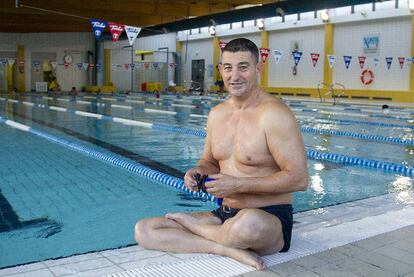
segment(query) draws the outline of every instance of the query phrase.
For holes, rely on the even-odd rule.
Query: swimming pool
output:
[[[203,131],[210,106],[220,103],[220,99],[189,97],[182,99],[171,96],[155,99],[148,95],[121,96],[51,97],[24,95],[11,100],[4,96],[0,99],[0,116],[31,127],[45,137],[0,124],[0,132],[3,142],[0,147],[0,180],[2,221],[0,227],[0,268],[13,265],[128,245],[133,243],[133,225],[139,218],[162,215],[168,211],[208,211],[217,205],[209,201],[202,201],[152,179],[141,176],[132,171],[80,153],[64,145],[69,142],[106,155],[142,164],[172,176],[180,176],[197,162],[203,147]],[[393,109],[388,117],[383,117],[379,109],[358,105],[318,106],[309,102],[290,103],[299,120],[309,155],[323,153],[331,155],[323,158],[310,157],[309,164],[310,186],[308,191],[294,194],[294,211],[303,211],[385,194],[391,192],[399,192],[400,201],[413,201],[412,194],[405,193],[412,190],[412,171],[398,172],[389,167],[379,168],[363,164],[363,159],[412,168],[414,147],[410,143],[412,136],[411,109]],[[141,122],[154,122],[170,128],[160,129],[138,126],[128,121],[114,121],[115,117]],[[354,158],[354,167],[338,161],[340,157]],[[401,141],[383,142],[385,137],[395,137],[409,144],[403,145]],[[320,134],[318,130],[335,130],[335,134]],[[50,137],[58,137],[65,143],[52,142]],[[354,134],[375,135],[370,137]],[[92,115],[105,115],[97,118]]]

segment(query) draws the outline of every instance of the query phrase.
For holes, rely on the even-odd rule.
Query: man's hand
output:
[[[192,191],[198,191],[197,182],[194,177],[194,175],[198,173],[198,174],[202,175],[203,174],[198,167],[194,167],[196,168],[192,168],[187,171],[184,177],[184,183],[186,187]]]
[[[238,178],[227,175],[221,174],[213,174],[215,175],[211,175],[208,177],[216,180],[209,181],[205,183],[206,189],[207,187],[207,192],[219,198],[223,198],[228,197],[235,194],[240,193],[239,188],[240,190],[240,179]]]

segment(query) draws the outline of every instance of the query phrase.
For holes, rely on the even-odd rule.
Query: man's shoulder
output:
[[[263,99],[263,101],[261,107],[265,113],[271,112],[269,113],[280,112],[289,112],[290,110],[288,106],[284,103],[282,99],[275,97],[267,93],[266,93]]]
[[[228,106],[229,106],[228,100],[225,101],[211,108],[209,115],[210,116],[216,116],[221,114],[225,111],[228,110]]]

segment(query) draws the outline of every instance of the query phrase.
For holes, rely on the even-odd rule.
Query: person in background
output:
[[[230,257],[260,270],[264,268],[264,263],[260,256],[289,251],[293,223],[292,192],[307,190],[307,159],[302,137],[294,115],[284,103],[261,89],[259,83],[262,67],[257,46],[251,41],[243,38],[230,41],[223,50],[222,63],[219,68],[225,86],[231,98],[213,108],[208,117],[204,150],[197,166],[188,170],[184,177],[185,186],[192,191],[200,189],[197,180],[208,175],[212,180],[206,182],[204,190],[222,200],[220,206],[211,212],[185,213],[169,213],[162,217],[142,219],[135,226],[135,239],[142,246],[149,249],[177,252],[213,253]]]
[[[48,90],[53,92],[56,91],[60,91],[60,86],[57,81],[56,77],[53,77],[52,80],[49,85]]]
[[[215,85],[219,87],[219,89],[218,93],[223,94],[224,92],[224,84],[220,71],[219,71],[217,76],[217,81],[216,79]],[[219,70],[219,66],[220,64],[221,66],[221,61],[216,67],[217,70]]]

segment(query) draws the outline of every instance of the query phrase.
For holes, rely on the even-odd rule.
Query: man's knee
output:
[[[250,246],[255,244],[260,241],[267,232],[268,228],[261,218],[254,209],[242,209],[237,216],[229,229],[228,238],[229,244],[238,245],[246,245]]]
[[[135,225],[135,238],[136,242],[140,245],[146,247],[144,246],[145,242],[145,241],[149,241],[148,236],[151,232],[152,227],[153,227],[151,223],[151,219],[145,219],[138,221]]]

